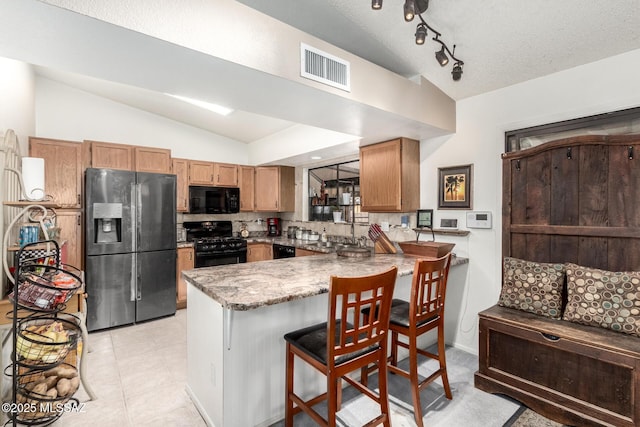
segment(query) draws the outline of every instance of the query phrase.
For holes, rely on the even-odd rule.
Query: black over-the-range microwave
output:
[[[239,212],[239,188],[212,187],[202,186],[189,186],[189,214],[230,214]]]

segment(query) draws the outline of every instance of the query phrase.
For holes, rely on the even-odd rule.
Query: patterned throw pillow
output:
[[[562,308],[562,295],[565,277],[565,264],[539,263],[508,257],[504,257],[503,284],[499,301],[499,305],[533,313],[550,318],[560,319]]]
[[[640,272],[613,272],[566,263],[567,277],[568,299],[563,319],[569,321],[593,326],[597,326],[640,337]]]

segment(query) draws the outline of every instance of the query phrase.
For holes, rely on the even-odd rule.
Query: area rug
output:
[[[473,384],[473,377],[478,365],[477,356],[449,346],[446,350],[449,379],[453,397],[452,401],[445,397],[441,381],[437,380],[421,391],[421,399],[424,425],[431,427],[449,427],[453,426],[478,427],[503,427],[521,406],[519,403],[499,395],[490,394],[475,388]],[[408,380],[400,375],[389,375],[389,387],[391,422],[394,427],[415,427],[413,407]],[[379,407],[368,398],[354,391],[352,387],[348,387],[343,390],[343,402],[341,410],[337,414],[337,424],[341,427],[361,426],[372,418],[372,414],[379,414]],[[317,425],[305,414],[301,413],[294,416],[294,426],[299,427],[309,427]],[[437,368],[437,360],[425,360],[419,367],[419,373],[424,377]],[[377,391],[377,373],[369,377],[369,386]],[[326,404],[320,403],[314,407],[322,416],[326,416]],[[285,424],[281,420],[271,427],[281,427]],[[399,364],[404,368],[408,361],[404,360]]]
[[[526,407],[522,406],[504,425],[503,427],[563,427],[563,424],[555,422],[546,418],[530,409]]]

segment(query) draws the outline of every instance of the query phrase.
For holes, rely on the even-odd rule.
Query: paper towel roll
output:
[[[45,195],[44,189],[45,185],[44,158],[26,157],[22,157],[22,174],[25,194],[29,200],[42,200]]]

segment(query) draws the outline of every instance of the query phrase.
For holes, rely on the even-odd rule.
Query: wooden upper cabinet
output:
[[[149,147],[135,146],[134,149],[134,155],[135,171],[141,172],[162,173],[167,174],[171,173],[171,169],[172,165],[171,160],[171,149],[166,149]]]
[[[45,168],[45,194],[51,197],[55,203],[64,208],[80,208],[82,204],[82,143],[32,137],[29,140],[29,152],[32,157],[44,158]]]
[[[238,165],[234,164],[218,163],[214,163],[213,171],[214,185],[219,186],[238,187]]]
[[[255,167],[255,211],[280,212],[295,211],[295,174],[294,167],[278,166]]]
[[[393,140],[363,147],[360,150],[360,175],[361,209],[367,212],[408,212],[417,210],[420,205],[420,156],[419,141],[403,138]]]
[[[238,181],[240,192],[240,211],[254,211],[255,204],[254,202],[255,186],[254,182],[255,168],[251,166],[239,166]]]
[[[172,161],[172,173],[176,175],[176,207],[178,212],[187,212],[189,207],[188,202],[188,187],[189,161],[185,159],[173,158]]]
[[[214,162],[195,161],[191,160],[189,162],[189,185],[214,185]]]
[[[124,170],[134,170],[134,146],[130,145],[87,140],[84,142],[90,145],[90,167],[97,168],[104,168]]]

